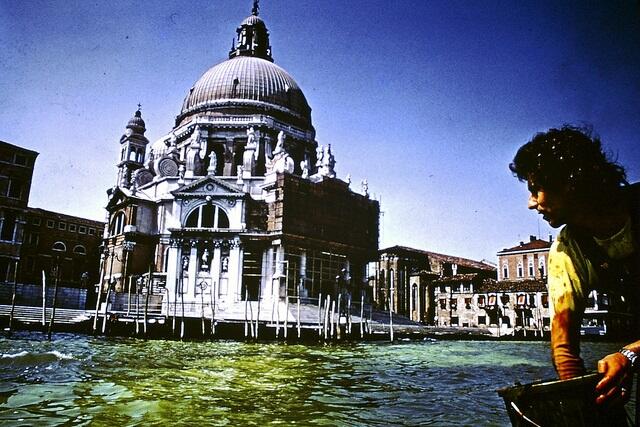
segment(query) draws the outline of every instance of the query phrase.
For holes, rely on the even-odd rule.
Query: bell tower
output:
[[[128,189],[132,184],[132,175],[134,171],[143,167],[145,158],[146,147],[149,142],[144,135],[146,130],[145,123],[141,116],[140,105],[138,103],[138,108],[134,115],[127,124],[125,132],[120,139],[121,148],[119,161],[117,165],[118,169],[118,180],[117,185]]]

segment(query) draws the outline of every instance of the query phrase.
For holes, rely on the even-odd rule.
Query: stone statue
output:
[[[349,187],[352,181],[350,173],[349,175],[348,173],[345,179],[345,181]]]
[[[366,179],[363,179],[361,182],[361,186],[363,195],[367,197],[369,196],[368,185],[368,183]]]
[[[317,157],[316,165],[315,165],[318,170],[319,171],[322,166],[323,158],[324,147],[320,145],[316,149],[316,159]]]
[[[285,135],[283,131],[280,131],[278,135],[278,139],[276,147],[273,152],[273,159],[268,163],[267,168],[268,172],[283,173],[293,173],[295,168],[295,163],[293,159],[287,152],[285,146]]]
[[[322,161],[326,171],[326,175],[331,177],[335,177],[334,166],[335,168],[335,159],[331,151],[331,144],[328,144],[324,150]]]
[[[208,175],[215,175],[217,167],[217,157],[215,152],[211,151],[209,155],[209,165],[207,169],[207,171]]]
[[[278,134],[276,147],[275,148],[272,153],[274,155],[278,154],[285,151],[284,148],[285,135],[284,131],[280,131]]]
[[[207,248],[205,248],[202,255],[201,260],[201,270],[203,270],[205,271],[209,269],[209,266],[210,254]]]
[[[194,139],[189,146],[186,153],[185,158],[185,162],[186,170],[185,177],[189,178],[200,175],[202,167],[202,162],[200,156],[200,144]]]
[[[238,184],[242,184],[244,183],[243,179],[243,175],[244,169],[242,165],[238,165],[237,168],[237,179],[236,183]]]
[[[307,179],[309,176],[309,161],[306,159],[305,159],[301,161],[300,165],[302,173],[302,175],[301,173],[302,178]]]
[[[247,131],[247,141],[243,155],[243,168],[245,177],[249,177],[255,174],[255,170],[256,162],[258,155],[258,144],[256,138],[255,132],[253,127],[250,127]]]

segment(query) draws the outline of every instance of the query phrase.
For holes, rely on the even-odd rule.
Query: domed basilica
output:
[[[366,180],[352,190],[350,180],[336,177],[334,156],[329,145],[318,145],[311,119],[311,109],[302,90],[286,71],[274,63],[267,28],[254,1],[252,14],[240,24],[228,59],[205,72],[188,91],[172,130],[152,144],[145,138],[146,126],[139,109],[128,123],[120,142],[121,148],[116,185],[108,191],[108,225],[104,237],[105,247],[101,271],[102,303],[107,289],[113,308],[128,294],[137,293],[150,276],[152,296],[159,301],[164,314],[175,317],[176,305],[190,317],[231,315],[249,301],[282,301],[289,297],[300,297],[312,302],[321,295],[335,295],[341,291],[360,295],[365,289],[365,265],[377,256],[379,203],[369,198]]]

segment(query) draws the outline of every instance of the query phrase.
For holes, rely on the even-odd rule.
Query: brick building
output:
[[[33,151],[16,146],[0,140],[0,282],[13,282],[16,263],[19,259],[24,233],[24,227],[27,222],[26,215],[34,166],[38,153]]]
[[[520,280],[527,279],[529,280],[546,278],[547,273],[546,271],[548,259],[548,255],[552,242],[551,235],[548,241],[539,239],[534,236],[530,236],[528,242],[521,241],[518,246],[513,247],[501,250],[497,253],[498,261],[498,280],[504,281],[509,280]]]
[[[40,298],[41,292],[35,289],[40,287],[44,277],[51,285],[59,266],[59,286],[67,288],[81,288],[90,292],[99,279],[98,271],[101,239],[105,223],[36,208],[28,207],[32,179],[37,152],[0,141],[0,283],[18,283],[18,304],[31,305],[41,304],[35,298]],[[0,289],[0,299],[4,302],[11,300],[11,291],[6,286]],[[84,301],[86,292],[74,292],[83,295],[78,301]]]

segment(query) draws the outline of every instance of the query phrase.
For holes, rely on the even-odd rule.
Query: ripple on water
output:
[[[455,425],[508,425],[503,405],[494,390],[517,381],[527,382],[552,376],[547,343],[526,343],[439,341],[302,346],[272,343],[262,344],[220,341],[196,343],[84,337],[68,334],[55,336],[52,344],[30,337],[0,339],[0,355],[6,355],[0,375],[0,424],[20,424],[17,419],[22,418],[26,424],[114,425],[166,425],[178,421],[184,424],[244,425],[291,424],[318,426]],[[589,345],[583,351],[590,364],[606,351],[606,347]]]

